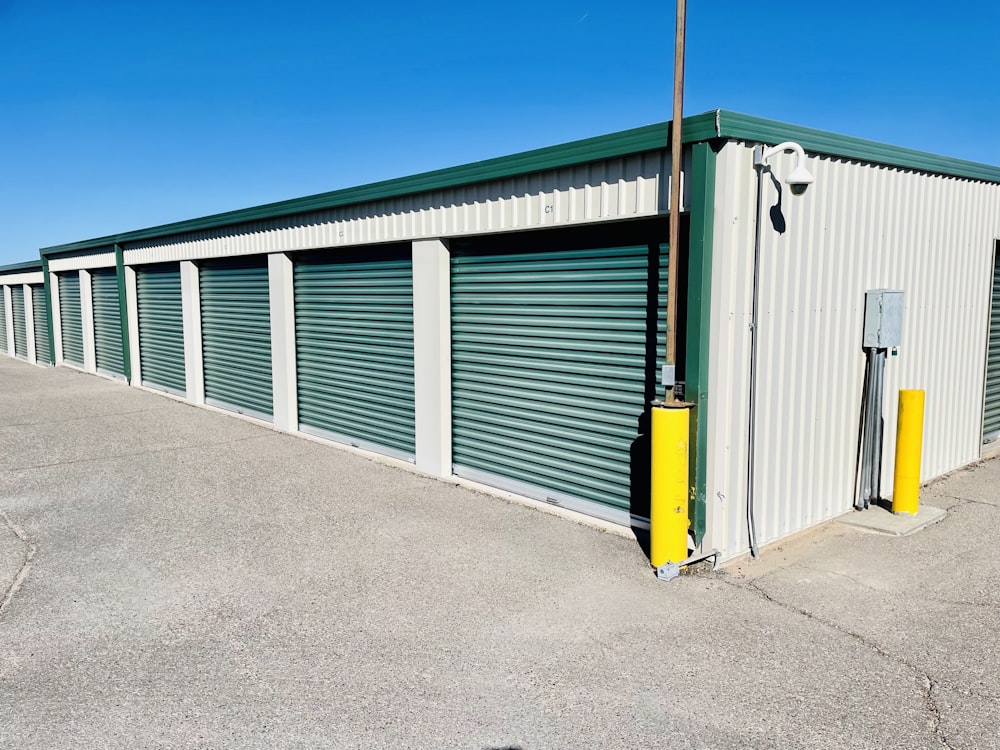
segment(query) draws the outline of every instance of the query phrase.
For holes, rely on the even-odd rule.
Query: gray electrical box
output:
[[[867,290],[865,297],[863,348],[894,348],[901,345],[904,296],[903,290]]]

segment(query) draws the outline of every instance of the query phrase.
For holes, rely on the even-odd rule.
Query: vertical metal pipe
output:
[[[763,169],[757,168],[757,193],[756,200],[751,319],[749,327],[750,331],[750,354],[748,400],[748,421],[747,444],[748,461],[747,468],[747,515],[749,544],[751,553],[754,558],[759,558],[755,512],[755,453],[757,345],[757,330],[758,324],[760,261],[762,237],[763,183]]]
[[[877,504],[881,499],[881,477],[883,437],[883,423],[884,377],[886,358],[886,350],[882,349],[876,352],[876,370],[875,409],[872,420],[873,424],[872,498]]]
[[[868,472],[868,447],[869,443],[868,436],[868,415],[870,411],[869,403],[871,390],[871,373],[872,363],[869,349],[865,349],[866,362],[863,381],[862,401],[861,405],[858,438],[858,447],[856,469],[856,492],[854,506],[858,511],[866,508],[867,498],[866,491]]]
[[[677,403],[676,392],[677,307],[680,206],[680,175],[682,159],[682,140],[684,51],[686,0],[676,0],[676,14],[673,111],[670,129],[671,139],[671,168],[665,358],[666,364],[675,374],[665,393],[666,404],[655,404],[652,411],[651,509],[650,518],[651,562],[656,569],[666,562],[678,562],[687,557],[688,501],[688,467],[690,424],[689,405]]]
[[[680,180],[682,157],[682,134],[684,67],[686,22],[686,0],[676,0],[675,48],[673,86],[673,111],[671,125],[671,175],[669,217],[669,246],[665,361],[668,366],[676,366],[678,262],[680,210]],[[665,394],[667,403],[675,401],[674,388],[669,388]]]
[[[861,497],[861,508],[867,508],[871,495],[871,416],[873,411],[872,394],[874,383],[874,350],[870,348],[866,350],[867,365],[866,370],[865,399],[863,417],[863,439],[861,473],[862,480]]]

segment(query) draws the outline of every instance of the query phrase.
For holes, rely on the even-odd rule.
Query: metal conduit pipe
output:
[[[871,495],[872,433],[871,415],[874,411],[874,378],[875,352],[874,348],[867,348],[866,353],[866,365],[863,395],[860,472],[859,492],[855,507],[860,510],[868,507],[868,502]]]
[[[866,427],[865,412],[866,414],[869,385],[869,363],[866,349],[866,361],[865,370],[862,382],[862,388],[855,457],[854,507],[860,510],[863,506],[863,467],[866,438],[865,433]]]
[[[759,557],[755,512],[755,455],[757,336],[759,301],[759,274],[762,234],[763,184],[763,169],[757,168],[757,186],[753,267],[752,306],[750,324],[750,353],[748,397],[747,472],[747,518],[749,542],[751,554],[755,559]]]
[[[874,411],[872,417],[872,426],[873,434],[871,470],[872,474],[871,482],[872,490],[869,501],[878,503],[881,498],[881,476],[883,431],[882,426],[884,387],[885,355],[883,351],[877,351],[875,357]]]
[[[867,361],[863,394],[862,427],[859,492],[854,506],[860,510],[867,509],[873,499],[877,503],[881,498],[881,473],[883,438],[882,417],[884,406],[884,378],[886,359],[886,350],[873,347],[866,348]]]

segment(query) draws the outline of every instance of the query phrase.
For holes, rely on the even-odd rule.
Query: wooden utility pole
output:
[[[686,22],[686,0],[676,0],[675,46],[673,88],[673,111],[671,125],[671,172],[669,214],[669,240],[666,343],[665,357],[667,366],[673,369],[676,382],[676,368],[678,263],[680,222],[682,145],[683,96]],[[675,402],[674,387],[667,387],[666,402]]]
[[[690,415],[692,405],[677,399],[675,390],[676,382],[677,305],[680,211],[680,180],[682,157],[682,120],[686,0],[676,0],[676,21],[673,112],[671,126],[671,170],[669,220],[669,240],[666,360],[668,371],[664,378],[667,388],[665,402],[655,403],[651,413],[650,561],[660,579],[669,580],[677,575],[681,567],[689,561],[688,532],[690,525],[689,515]]]

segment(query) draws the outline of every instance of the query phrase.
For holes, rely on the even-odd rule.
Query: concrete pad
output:
[[[976,748],[976,750],[1000,750],[1000,722],[997,717],[1000,706],[1000,696],[979,695],[936,686],[932,695],[942,714],[940,733],[949,748]]]
[[[997,668],[995,628],[1000,607],[1000,592],[994,583],[1000,576],[1000,558],[995,551],[995,540],[1000,537],[1000,512],[990,505],[969,502],[952,507],[947,523],[934,524],[922,533],[903,537],[860,532],[842,524],[819,545],[802,545],[780,565],[744,566],[743,579],[771,599],[869,644],[874,652],[889,655],[910,667],[922,685],[942,747],[996,748],[998,742],[996,716],[1000,714],[1000,672]],[[996,486],[1000,477],[1000,462],[994,462],[979,474],[983,486]]]
[[[905,536],[916,532],[947,517],[947,511],[941,508],[923,505],[919,509],[916,515],[904,514],[895,514],[883,507],[872,505],[867,510],[851,512],[837,519],[839,523],[869,531],[896,536]]]
[[[659,583],[637,543],[332,448],[104,381],[0,360],[0,422],[5,456],[0,468],[0,507],[38,548],[30,574],[0,619],[0,747],[37,750],[108,748],[524,748],[938,748],[953,735],[969,747],[993,748],[1000,676],[994,651],[1000,568],[1000,510],[970,501],[951,508],[948,521],[907,537],[866,534],[839,523],[746,565],[744,575],[698,573]],[[1000,485],[999,461],[978,475],[983,487]]]
[[[1000,507],[1000,491],[996,485],[983,479],[991,474],[991,467],[999,461],[1000,456],[990,460],[982,461],[955,471],[944,477],[931,483],[922,490],[922,495],[927,494],[929,499],[938,497],[950,500],[977,502]]]

